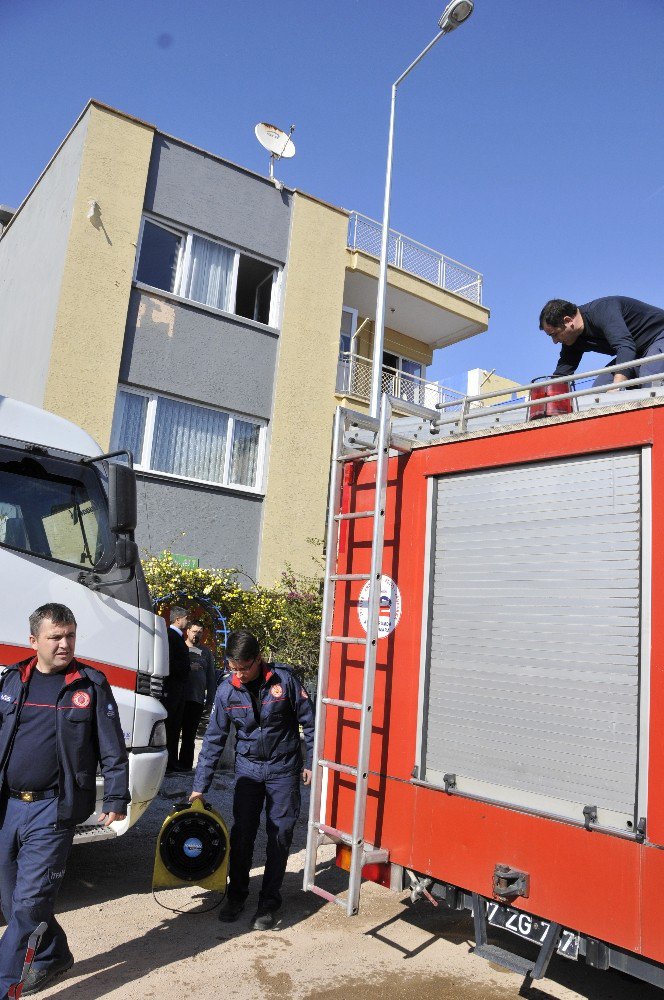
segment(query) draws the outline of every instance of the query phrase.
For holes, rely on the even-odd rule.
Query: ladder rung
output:
[[[352,847],[353,843],[352,834],[334,828],[322,823],[312,823],[314,828],[333,842],[344,844],[345,846]],[[383,848],[377,848],[369,844],[362,845],[362,865],[374,863],[387,863],[389,860],[389,851]]]
[[[378,433],[380,429],[380,419],[377,417],[373,417],[367,414],[363,414],[360,416],[353,416],[350,421],[346,432],[353,432],[354,429],[361,430],[367,430],[374,433]]]
[[[352,835],[348,833],[329,826],[322,823],[314,823],[313,825],[319,832],[324,834],[336,842],[342,843],[348,846],[352,846]]]
[[[309,890],[316,895],[319,896],[329,902],[337,904],[346,909],[347,904],[345,900],[339,898],[333,894],[311,883]]]
[[[319,765],[341,773],[345,773],[350,775],[357,776],[357,768],[352,766],[334,762],[321,758],[318,762]]]
[[[342,463],[365,459],[376,455],[376,450],[356,451],[350,452],[336,457],[336,462]]]
[[[324,704],[331,705],[340,708],[346,708],[360,710],[364,707],[361,703],[356,703],[333,698],[324,697],[322,700]]]
[[[329,577],[330,581],[339,582],[365,581],[370,579],[370,574],[334,574]]]
[[[335,515],[334,520],[341,521],[365,518],[374,517],[375,511],[373,510],[366,511],[343,513]]]
[[[326,636],[326,642],[333,643],[333,642],[345,644],[351,644],[366,645],[366,639],[344,636]]]
[[[387,849],[379,848],[375,848],[371,845],[367,845],[363,848],[362,857],[362,864],[384,864],[389,862],[389,852]]]

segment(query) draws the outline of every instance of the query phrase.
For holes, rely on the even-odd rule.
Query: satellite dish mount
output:
[[[288,134],[273,124],[262,122],[255,126],[255,135],[261,145],[270,152],[269,167],[269,178],[276,183],[274,175],[274,162],[283,158],[292,158],[295,154],[295,147],[291,137],[296,125],[291,125]]]

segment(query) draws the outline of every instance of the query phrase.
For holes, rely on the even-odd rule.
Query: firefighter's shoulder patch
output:
[[[85,709],[89,707],[91,702],[91,697],[89,693],[85,691],[76,691],[72,697],[72,705],[78,708]]]

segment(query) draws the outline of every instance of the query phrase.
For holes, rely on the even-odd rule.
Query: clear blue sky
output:
[[[462,28],[442,40],[404,84],[399,92],[392,211],[393,227],[482,271],[491,319],[489,333],[439,353],[431,374],[457,382],[468,368],[484,367],[521,380],[551,371],[557,351],[536,328],[542,302],[558,295],[579,302],[607,294],[627,294],[664,306],[664,0],[475,0],[475,14]],[[381,217],[390,85],[434,35],[443,0],[124,0],[0,0],[2,151],[0,159],[0,203],[18,205],[90,96],[154,123],[159,128],[265,174],[268,160],[252,134],[259,119],[295,127],[296,157],[278,168],[283,181],[334,203]]]

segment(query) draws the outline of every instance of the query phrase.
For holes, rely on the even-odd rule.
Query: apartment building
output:
[[[131,449],[139,478],[140,548],[154,554],[167,548],[199,560],[201,565],[238,567],[251,579],[272,583],[288,563],[299,572],[312,571],[312,549],[307,540],[324,534],[332,418],[339,402],[362,407],[368,399],[378,270],[379,224],[261,176],[99,102],[90,101],[0,236],[0,392],[49,409],[83,426],[103,447]],[[401,398],[432,405],[442,390],[425,377],[434,350],[487,329],[488,312],[481,302],[481,275],[396,233],[392,239],[383,376],[386,388]]]

